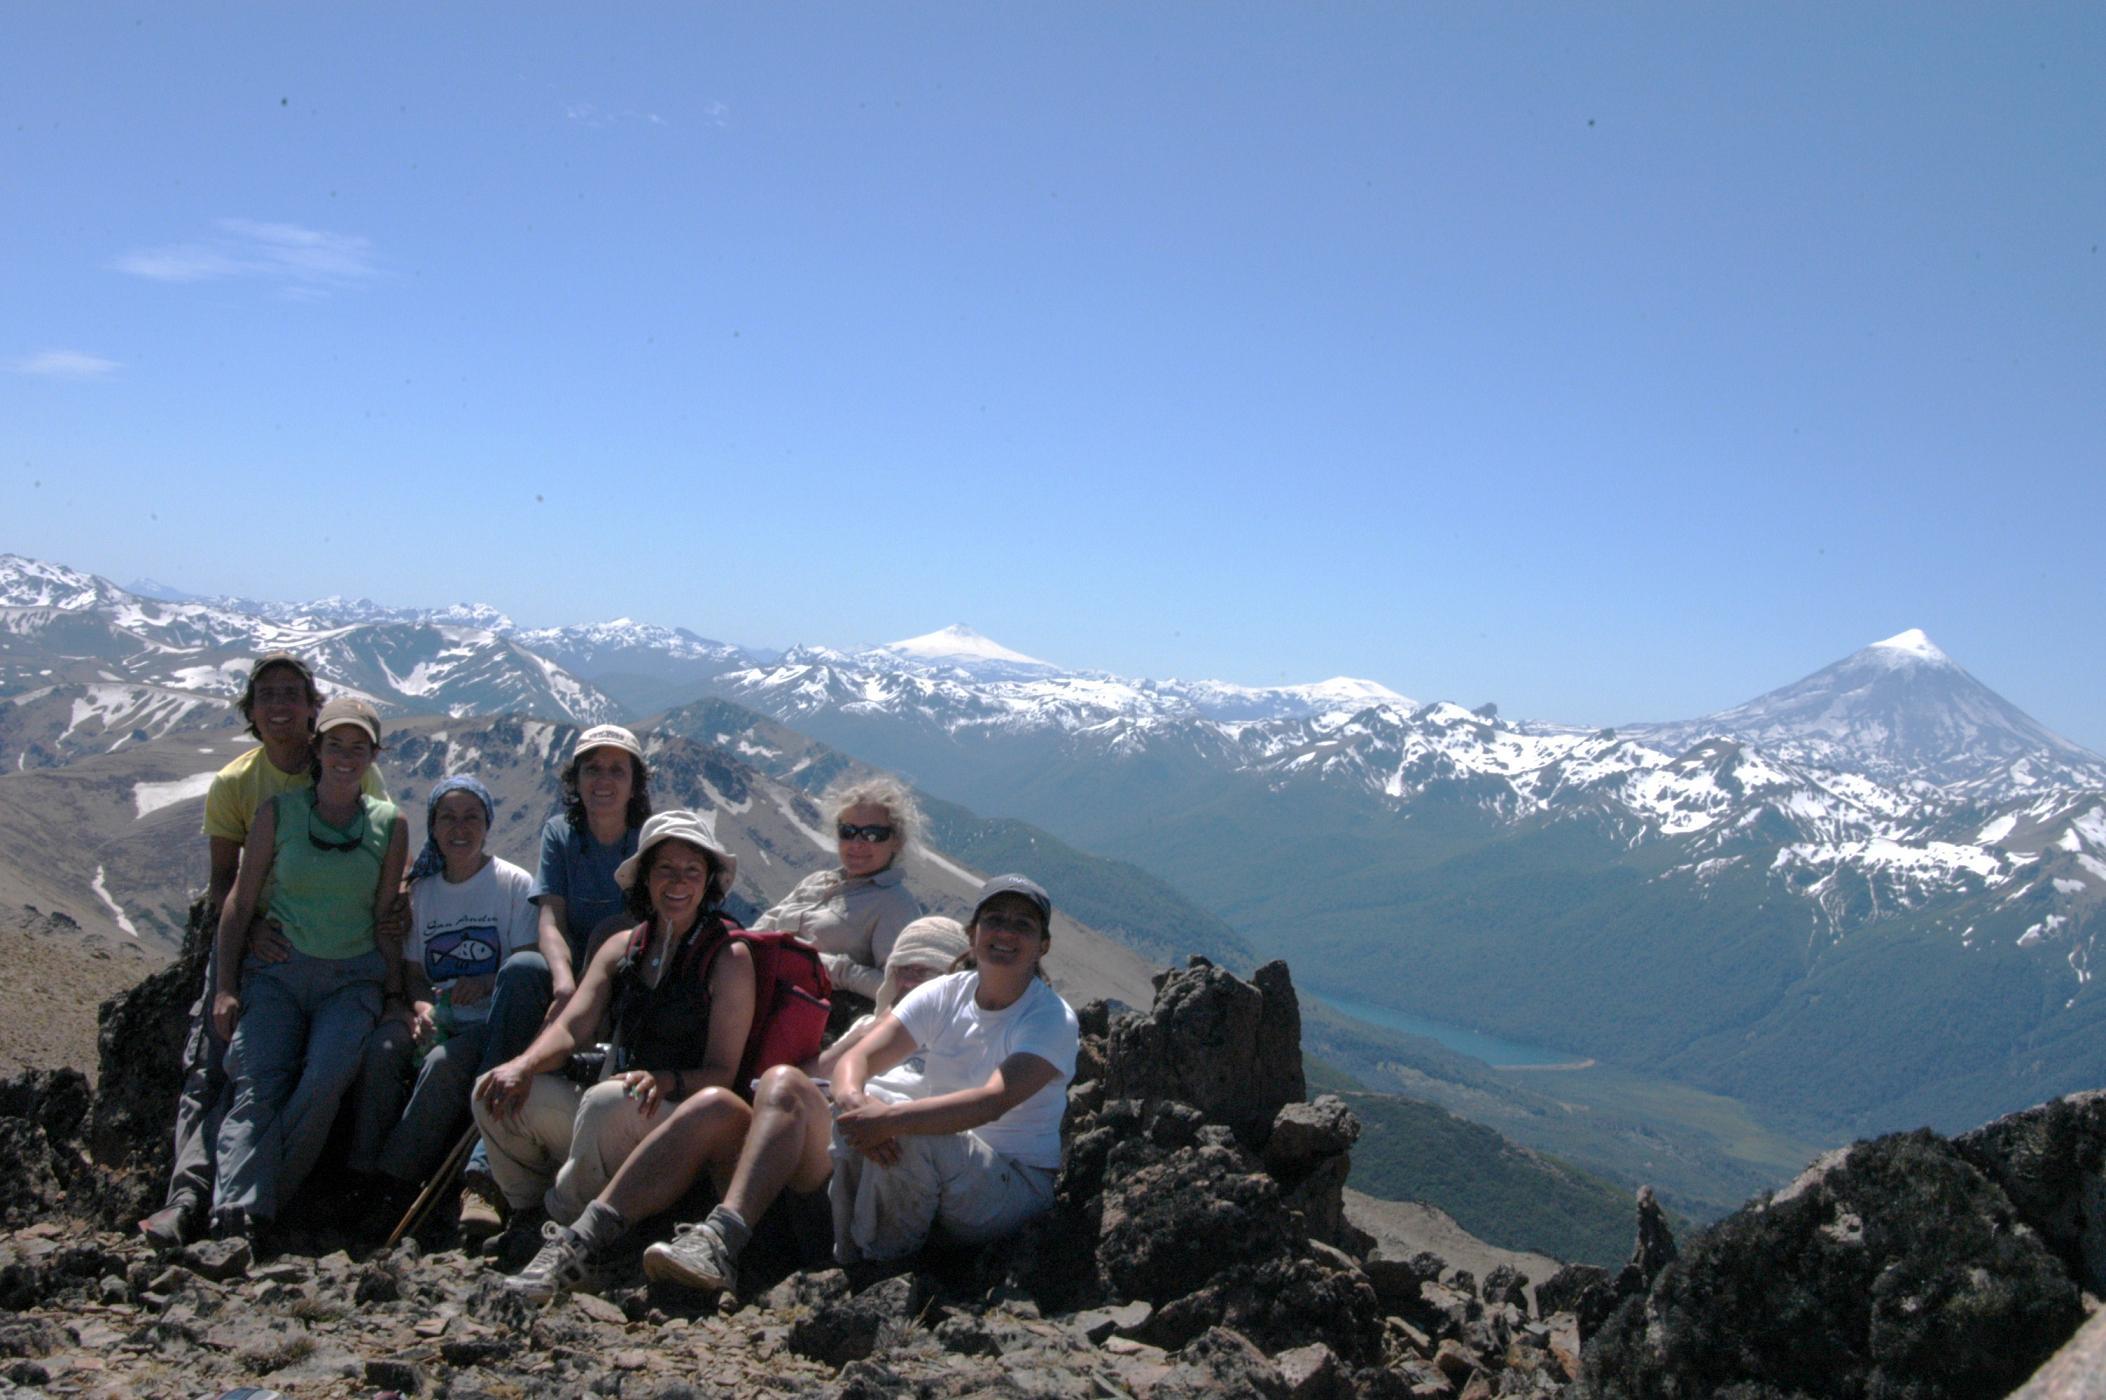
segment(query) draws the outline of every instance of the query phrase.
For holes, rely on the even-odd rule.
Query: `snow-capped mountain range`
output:
[[[1089,737],[1102,746],[1115,748],[1132,735],[1191,720],[1230,725],[1252,720],[1291,720],[1322,716],[1341,721],[1369,704],[1411,707],[1412,702],[1372,682],[1343,678],[1307,685],[1251,688],[1218,681],[1136,680],[1101,672],[1065,671],[996,646],[965,627],[954,626],[904,642],[846,651],[816,646],[794,646],[771,662],[727,670],[713,679],[712,691],[762,710],[785,722],[831,711],[861,716],[884,716],[950,733],[979,728],[1018,733],[1045,730]]]
[[[2008,888],[2014,895],[2045,879],[2067,900],[2106,899],[2106,854],[2087,819],[2106,797],[2106,760],[2049,732],[1969,675],[1915,631],[1874,644],[1797,683],[1710,718],[1600,732],[1507,720],[1445,702],[1421,705],[1365,682],[1343,680],[1273,690],[1044,672],[1025,679],[1005,656],[1000,679],[978,679],[967,647],[939,655],[924,637],[913,645],[851,653],[796,647],[775,663],[719,676],[719,693],[835,742],[871,734],[880,717],[901,737],[871,757],[909,770],[944,768],[928,742],[938,736],[977,755],[1004,737],[1056,734],[1062,762],[1192,756],[1280,787],[1313,783],[1407,810],[1417,802],[1466,803],[1500,823],[1589,821],[1631,846],[1672,839],[1689,851],[1702,879],[1724,871],[1697,865],[1753,829],[1772,841],[1779,881],[1847,864],[1892,888],[1891,909],[1970,887]],[[1060,830],[1062,813],[1024,813]],[[982,790],[965,798],[987,805],[996,795]],[[1864,920],[1828,919],[1842,931]],[[1818,909],[1823,891],[1804,887]]]
[[[1599,730],[1506,718],[1346,680],[1270,690],[1062,671],[969,636],[848,652],[807,647],[715,679],[718,693],[979,809],[1014,813],[1085,847],[1156,870],[1266,950],[1317,958],[1312,984],[1446,1019],[1457,996],[1485,1007],[1479,1026],[1529,1039],[1558,1034],[1582,1052],[1620,1045],[1639,1061],[1700,1063],[1707,1083],[1781,1104],[1805,1089],[1858,1128],[1894,1125],[1884,1114],[1953,1115],[2012,1107],[2056,1086],[2106,1081],[2106,1039],[2073,1030],[2106,1010],[2092,979],[2106,922],[2106,759],[2052,734],[1910,630],[1739,707],[1690,721]],[[1932,1070],[1875,1091],[1805,1020],[1848,1014],[1889,1054],[1923,1031],[1884,1025],[1851,1004],[1866,978],[1902,986],[1917,978],[1961,1006],[1990,986],[2009,999],[1980,1009],[1972,1034],[1995,1069]],[[1627,936],[1628,894],[1585,900],[1551,892],[1640,879],[1662,944]],[[1726,939],[1749,961],[1689,985],[1711,935]],[[1625,997],[1661,1004],[1658,1033],[1639,1028]],[[1588,998],[1567,991],[1613,966],[1618,973]],[[1745,1039],[1717,1049],[1701,1039],[1738,1023]],[[1994,953],[1994,975],[1963,959]],[[2030,1042],[2060,1047],[2017,1059]]]
[[[125,708],[108,686],[238,695],[254,655],[281,648],[304,656],[333,690],[359,693],[386,710],[417,713],[517,713],[590,722],[613,717],[619,708],[609,697],[533,650],[490,628],[440,620],[441,613],[392,613],[368,603],[282,606],[258,612],[216,601],[169,601],[139,596],[94,575],[13,555],[0,555],[0,694],[16,695],[62,687],[104,687],[102,709]],[[455,617],[495,616],[489,610],[470,607],[443,611]]]
[[[1594,730],[1418,701],[1352,677],[1278,688],[1135,678],[1056,666],[957,625],[894,643],[853,648],[801,645],[773,655],[630,619],[526,631],[484,606],[402,611],[359,599],[290,605],[147,597],[59,565],[0,554],[0,740],[21,767],[209,720],[181,697],[234,692],[255,652],[280,646],[310,657],[326,680],[402,712],[515,713],[580,722],[660,714],[704,695],[729,700],[984,812],[1021,817],[1081,846],[1158,872],[1265,948],[1287,951],[1323,927],[1340,982],[1388,989],[1387,966],[1406,948],[1431,965],[1494,927],[1515,940],[1500,973],[1511,985],[1542,979],[1545,998],[1616,956],[1529,944],[1525,930],[1567,926],[1585,901],[1514,906],[1531,881],[1504,874],[1511,859],[1561,885],[1635,879],[1664,910],[1662,927],[1703,926],[1733,908],[1743,944],[1772,950],[1733,976],[1776,985],[1747,1005],[1730,998],[1731,981],[1703,985],[1725,1023],[1790,1013],[1792,998],[1844,965],[1943,959],[1946,950],[2019,959],[2040,1021],[2014,1019],[2010,1036],[2059,1035],[2056,1017],[2086,1016],[2106,890],[2106,759],[2049,732],[1912,630],[1874,643],[1794,683],[1712,716]],[[1568,1039],[1621,1034],[1573,1005]],[[1546,1002],[1537,1000],[1514,1032],[1541,1039]],[[1696,1053],[1688,1038],[1644,1042],[1644,1054]],[[1625,918],[1629,893],[1601,905],[1600,919]],[[1686,953],[1671,942],[1646,954],[1669,963]],[[1408,981],[1388,993],[1408,1006],[1420,992]],[[1451,979],[1480,974],[1466,959],[1448,966]]]

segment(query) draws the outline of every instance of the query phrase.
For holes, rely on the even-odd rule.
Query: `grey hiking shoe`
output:
[[[542,1229],[543,1246],[521,1272],[502,1279],[503,1288],[535,1302],[548,1302],[565,1292],[576,1290],[592,1291],[598,1280],[598,1271],[594,1268],[584,1244],[574,1232],[551,1220],[544,1222]]]
[[[651,1245],[643,1254],[643,1269],[649,1279],[709,1292],[736,1292],[736,1260],[726,1243],[708,1223],[699,1224],[681,1224],[672,1240]]]

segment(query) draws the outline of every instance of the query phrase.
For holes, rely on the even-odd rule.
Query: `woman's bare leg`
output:
[[[671,1115],[628,1155],[599,1198],[632,1227],[674,1205],[706,1168],[720,1175],[722,1166],[738,1157],[754,1115],[744,1102],[727,1090],[711,1088],[679,1104]]]
[[[830,1178],[831,1164],[828,1154],[832,1113],[825,1097],[807,1076],[790,1066],[780,1066],[765,1073],[755,1095],[753,1117],[728,1188],[723,1193],[723,1203],[749,1224],[756,1223],[786,1187],[803,1192],[815,1190]]]

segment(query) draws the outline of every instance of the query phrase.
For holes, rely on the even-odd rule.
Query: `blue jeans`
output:
[[[242,1011],[224,1059],[232,1096],[218,1133],[215,1210],[239,1207],[258,1220],[274,1220],[317,1163],[342,1097],[359,1073],[363,1046],[380,1013],[385,962],[378,949],[347,959],[316,958],[296,950],[288,961],[267,966],[248,959],[242,971]]]
[[[188,1201],[199,1207],[208,1205],[213,1193],[216,1139],[226,1106],[226,1077],[223,1063],[226,1045],[213,1031],[211,1009],[216,987],[217,947],[207,955],[202,990],[190,1010],[190,1021],[183,1052],[184,1075],[176,1111],[170,1181],[164,1204],[173,1205]]]
[[[470,1078],[471,1092],[474,1079],[525,1051],[539,1033],[553,995],[553,979],[546,960],[538,951],[524,950],[512,954],[501,966],[495,982],[481,1057]],[[488,1150],[479,1137],[463,1171],[489,1176]]]
[[[366,1043],[358,1090],[349,1165],[354,1171],[375,1172],[406,1182],[422,1183],[439,1165],[469,1119],[469,1102],[474,1082],[483,1069],[484,1052],[490,1041],[487,1022],[463,1025],[428,1053],[411,1086],[414,1046],[408,1026],[395,1018],[379,1022]]]

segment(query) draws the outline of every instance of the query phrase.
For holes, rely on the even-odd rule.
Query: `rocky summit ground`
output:
[[[1248,983],[1199,960],[1160,977],[1147,1014],[1088,1007],[1055,1208],[1011,1241],[983,1251],[925,1255],[911,1271],[876,1278],[750,1256],[745,1289],[718,1301],[646,1284],[630,1254],[591,1292],[530,1306],[498,1286],[535,1242],[514,1236],[484,1256],[462,1252],[444,1213],[393,1250],[376,1245],[372,1221],[316,1193],[251,1256],[246,1245],[210,1242],[157,1254],[130,1227],[165,1171],[168,1089],[155,1075],[197,970],[179,962],[103,1008],[100,1093],[76,1071],[33,1071],[0,1084],[0,1388],[81,1395],[209,1396],[245,1384],[301,1396],[844,1395],[871,1396],[1418,1396],[1993,1396],[2024,1383],[2076,1330],[2106,1284],[2106,1094],[2063,1099],[1949,1141],[1924,1133],[1856,1145],[1678,1248],[1648,1192],[1640,1195],[1635,1256],[1621,1274],[1569,1265],[1533,1282],[1505,1263],[1477,1278],[1441,1258],[1376,1242],[1346,1215],[1343,1185],[1359,1123],[1337,1098],[1305,1099],[1297,1001],[1284,964],[1262,967]],[[2083,1374],[2083,1337],[2056,1364]]]

